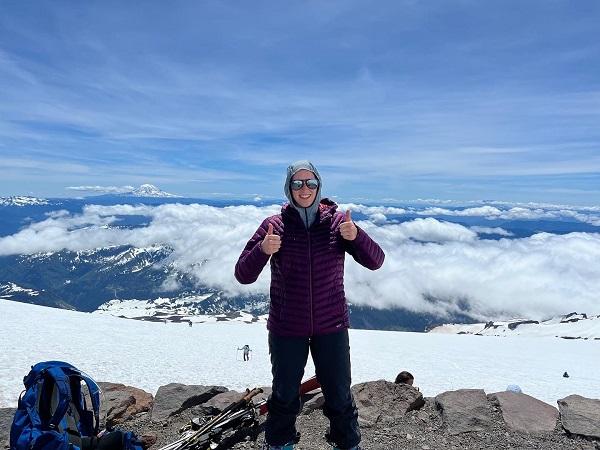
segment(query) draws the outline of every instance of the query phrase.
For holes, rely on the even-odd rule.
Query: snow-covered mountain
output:
[[[159,189],[159,188],[154,185],[150,184],[142,184],[137,188],[133,190],[129,193],[121,194],[127,196],[148,197],[152,197],[169,198],[180,197],[174,194],[168,193]]]
[[[22,287],[14,283],[10,282],[6,284],[0,284],[0,298],[11,299],[12,297],[19,296],[35,297],[40,295],[40,292],[35,290]]]
[[[29,196],[11,196],[9,197],[0,197],[0,206],[15,206],[20,207],[25,206],[29,206],[50,205],[49,201],[46,199]]]
[[[466,324],[446,324],[433,328],[429,333],[460,334],[470,334],[480,336],[530,336],[557,337],[565,339],[589,339],[600,340],[600,315],[589,317],[585,314],[579,314],[575,312],[543,321],[539,321],[523,319],[514,319],[507,321],[491,321],[486,323]]]
[[[191,320],[195,322],[209,320],[205,318],[189,318],[193,316],[211,315],[229,319],[252,320],[268,311],[268,302],[265,296],[255,295],[240,297],[225,297],[220,290],[199,285],[187,274],[178,270],[171,257],[173,249],[165,245],[156,244],[146,247],[120,246],[104,247],[90,250],[49,252],[15,256],[0,256],[0,297],[21,302],[92,312],[98,309],[103,313],[146,320],[172,321]]]
[[[243,311],[233,311],[218,313],[219,308],[211,306],[220,301],[220,293],[210,293],[203,295],[192,295],[175,298],[161,297],[150,300],[121,300],[117,299],[106,302],[97,309],[94,314],[108,315],[127,318],[157,322],[176,322],[201,323],[227,321],[236,321],[248,323],[261,321],[266,322],[266,315],[259,316]],[[254,310],[265,310],[268,306],[267,302],[261,305],[254,305]],[[212,309],[214,313],[206,313]]]

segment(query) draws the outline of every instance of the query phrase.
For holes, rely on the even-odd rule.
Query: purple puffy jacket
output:
[[[349,316],[343,285],[345,252],[349,253],[358,263],[372,270],[378,269],[383,263],[385,255],[380,247],[360,227],[355,241],[348,241],[342,238],[339,228],[345,217],[344,213],[336,212],[337,204],[324,198],[319,205],[319,211],[314,224],[307,230],[297,210],[288,204],[283,205],[281,214],[265,219],[243,250],[235,267],[235,277],[240,283],[249,284],[256,280],[269,259],[259,246],[267,233],[269,222],[273,225],[274,233],[283,237],[280,250],[271,257],[270,309],[267,327],[272,333],[281,336],[310,336],[330,333],[349,327]]]

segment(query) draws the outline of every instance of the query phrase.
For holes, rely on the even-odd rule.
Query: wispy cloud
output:
[[[498,229],[473,229],[432,218],[420,218],[403,223],[378,225],[369,220],[358,222],[386,251],[386,262],[380,270],[371,272],[349,260],[346,265],[346,291],[350,302],[380,308],[398,306],[421,312],[443,313],[462,311],[478,319],[518,316],[541,318],[574,310],[600,314],[597,295],[600,290],[600,233],[573,233],[562,235],[539,233],[527,238],[492,240],[479,238],[478,233],[510,234]],[[88,204],[80,215],[63,211],[50,215],[46,220],[31,224],[17,233],[0,238],[0,255],[57,251],[63,249],[76,251],[113,245],[128,245],[147,247],[156,244],[166,244],[174,249],[172,261],[178,269],[189,274],[201,284],[221,289],[230,294],[256,293],[269,294],[269,272],[265,269],[256,284],[243,286],[234,281],[233,270],[236,260],[245,244],[265,216],[278,213],[279,205],[266,207],[244,206],[217,208],[199,204],[187,205],[168,204],[155,207],[125,205],[105,206]],[[117,226],[121,216],[142,215],[149,217],[149,225],[140,228],[128,229]]]
[[[66,190],[75,191],[87,192],[106,193],[125,193],[133,191],[135,188],[132,186],[70,186],[65,188]]]

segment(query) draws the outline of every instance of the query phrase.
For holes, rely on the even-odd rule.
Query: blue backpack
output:
[[[10,431],[10,450],[80,450],[82,446],[82,438],[96,436],[99,431],[100,388],[91,378],[70,364],[58,361],[49,361],[36,364],[24,379],[25,390],[19,398],[18,405]],[[83,385],[87,385],[88,395],[84,395]],[[88,399],[91,405],[87,405]]]

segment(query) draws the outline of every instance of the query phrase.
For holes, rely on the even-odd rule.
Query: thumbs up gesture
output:
[[[345,214],[345,219],[340,225],[339,229],[341,234],[344,239],[352,241],[356,239],[358,231],[356,226],[351,218],[351,211],[348,209]]]
[[[272,255],[277,252],[278,252],[281,246],[281,236],[274,234],[273,229],[273,225],[269,222],[267,234],[261,243],[261,248],[264,253],[268,255]]]

